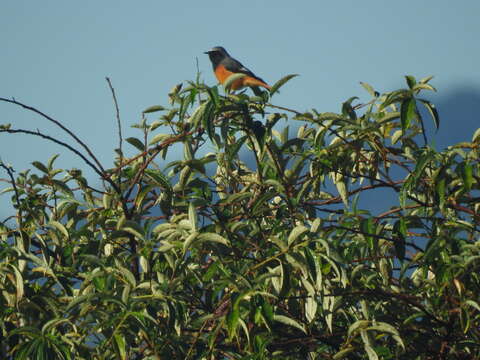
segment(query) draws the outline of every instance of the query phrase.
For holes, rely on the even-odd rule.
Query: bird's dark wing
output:
[[[255,74],[234,58],[228,57],[222,61],[222,64],[225,68],[227,70],[234,73],[242,73],[246,75],[254,78],[260,81],[265,83],[265,81],[257,76]]]

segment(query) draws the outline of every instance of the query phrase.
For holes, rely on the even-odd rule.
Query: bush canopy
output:
[[[480,128],[470,140],[439,151],[428,145],[425,120],[440,126],[436,107],[422,95],[434,90],[429,77],[421,80],[406,75],[406,88],[382,94],[362,83],[372,100],[360,104],[355,96],[342,103],[340,114],[295,110],[272,104],[272,98],[294,75],[278,80],[271,90],[252,97],[247,90],[236,94],[206,86],[198,80],[174,87],[168,95],[168,106],[154,105],[142,112],[138,137],[122,139],[119,115],[119,144],[112,169],[104,168],[90,148],[59,121],[30,106],[11,99],[0,99],[58,125],[72,137],[67,143],[36,130],[19,129],[9,124],[0,126],[0,132],[41,137],[82,158],[86,169],[60,169],[55,166],[56,155],[46,162],[33,161],[33,168],[19,173],[2,161],[5,198],[14,206],[14,215],[0,223],[0,357],[7,359],[421,359],[480,359],[480,181],[479,164]],[[100,177],[90,182],[83,175],[88,168]]]

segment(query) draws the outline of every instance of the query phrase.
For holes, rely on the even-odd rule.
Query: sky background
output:
[[[0,97],[13,98],[35,107],[60,121],[88,144],[106,167],[110,167],[118,141],[114,107],[105,77],[111,78],[117,94],[125,137],[140,135],[129,126],[139,121],[142,110],[153,104],[168,105],[167,93],[175,84],[196,78],[196,58],[203,78],[208,85],[216,84],[208,57],[202,53],[216,45],[222,45],[237,59],[271,84],[287,74],[297,73],[301,76],[291,80],[274,99],[273,103],[301,110],[340,111],[341,103],[352,96],[359,96],[362,102],[370,98],[360,85],[360,80],[369,83],[380,93],[406,86],[403,75],[413,75],[419,78],[434,74],[433,84],[439,92],[426,96],[437,105],[441,119],[441,127],[437,134],[429,134],[438,149],[471,138],[472,132],[480,126],[477,107],[480,103],[480,45],[480,0],[450,1],[318,1],[167,1],[52,1],[3,0],[0,13]],[[31,167],[33,160],[45,161],[54,154],[61,154],[56,164],[60,167],[86,168],[79,159],[56,145],[24,135],[0,134],[0,160],[11,165],[18,171]],[[12,105],[0,102],[0,124],[11,123],[13,127],[41,131],[64,140],[69,138],[39,117]],[[5,202],[11,195],[2,195],[0,202]],[[8,177],[2,172],[0,178]]]

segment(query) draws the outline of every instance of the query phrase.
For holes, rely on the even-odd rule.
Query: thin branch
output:
[[[91,158],[96,164],[103,174],[105,172],[104,168],[95,156],[87,145],[82,141],[70,130],[58,121],[49,116],[37,109],[17,101],[14,99],[9,99],[0,97],[0,101],[3,101],[9,103],[14,104],[28,110],[40,115],[41,116],[58,126],[68,134],[79,144],[84,148]],[[102,174],[102,178],[104,177]]]
[[[421,125],[422,133],[424,141],[425,148],[428,144],[428,141],[424,124],[423,120],[420,115],[420,114],[417,113],[418,118]]]
[[[361,187],[355,189],[347,193],[347,197],[351,197],[353,195],[357,193],[362,192],[362,193],[367,190],[385,187],[392,188],[397,192],[396,185],[402,184],[405,180],[399,180],[395,181],[390,182],[392,183],[383,182],[376,184],[368,185]],[[305,204],[315,206],[321,206],[338,203],[342,202],[341,196],[337,196],[326,200],[308,200],[303,203]]]
[[[393,214],[400,212],[403,210],[408,209],[413,209],[421,207],[420,205],[408,205],[403,208],[401,207],[394,208],[383,213],[382,213],[375,217],[377,223],[381,218],[383,218]]]
[[[105,179],[115,190],[119,194],[121,194],[120,190],[115,183],[98,168],[78,150],[74,148],[70,145],[66,143],[56,139],[48,135],[46,135],[38,131],[35,132],[33,131],[21,129],[0,129],[0,133],[3,132],[15,134],[18,133],[26,134],[40,137],[51,141],[68,149],[77,155],[103,179]]]
[[[110,90],[112,94],[114,104],[116,112],[116,117],[118,129],[119,145],[119,154],[120,158],[118,172],[117,176],[118,178],[118,186],[120,189],[121,183],[121,166],[123,162],[123,152],[122,147],[123,143],[122,130],[118,102],[116,96],[116,94],[109,77],[106,77],[106,80],[109,86]]]
[[[292,109],[268,103],[267,102],[266,106],[277,109],[286,111],[291,112],[297,115],[302,115],[302,113]]]
[[[5,165],[1,160],[0,163],[0,167],[2,167],[7,173],[11,181],[12,186],[14,190],[15,196],[15,201],[17,205],[18,209],[17,220],[19,225],[19,229],[23,227],[22,222],[23,217],[20,202],[20,198],[19,193],[13,174],[14,171],[9,167]]]
[[[394,243],[398,243],[400,239],[391,238],[384,236],[371,233],[369,233],[359,230],[339,225],[330,225],[324,228],[327,229],[336,229],[343,230],[370,237],[381,240],[385,240]],[[418,251],[424,252],[425,250],[410,242],[408,242],[405,244],[413,248]]]

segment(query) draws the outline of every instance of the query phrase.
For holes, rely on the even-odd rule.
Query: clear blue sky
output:
[[[115,115],[110,93],[104,78],[110,76],[118,96],[125,137],[138,135],[129,125],[137,122],[143,109],[154,104],[167,104],[167,92],[174,84],[195,78],[197,57],[203,79],[210,85],[216,84],[207,56],[202,53],[213,46],[222,45],[235,57],[271,84],[286,74],[299,73],[300,77],[291,81],[274,100],[276,104],[293,107],[299,110],[339,111],[342,102],[353,95],[368,100],[358,81],[368,82],[381,92],[392,90],[404,85],[403,74],[418,76],[436,75],[433,84],[440,92],[430,97],[438,106],[443,126],[437,136],[439,145],[469,139],[473,130],[480,126],[476,108],[480,100],[480,48],[477,43],[480,33],[480,0],[450,1],[301,1],[137,1],[38,1],[14,0],[2,2],[0,14],[1,52],[0,61],[0,97],[11,97],[36,107],[61,121],[89,144],[107,168],[112,165],[113,149],[118,145]],[[61,153],[58,166],[84,168],[83,163],[58,146],[24,136],[0,134],[0,159],[20,170],[27,168],[32,160],[46,161],[52,154]],[[40,118],[6,103],[0,103],[0,123],[11,123],[16,128],[39,129],[51,135],[67,138]]]

